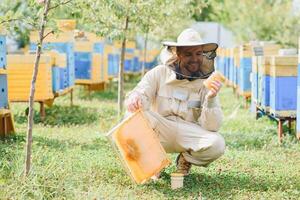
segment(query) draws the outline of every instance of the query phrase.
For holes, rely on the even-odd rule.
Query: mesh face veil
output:
[[[186,78],[190,80],[199,79],[205,79],[209,77],[215,70],[214,65],[214,60],[216,56],[216,52],[214,51],[210,51],[212,52],[207,52],[203,53],[203,58],[201,66],[200,66],[198,71],[193,73],[190,75],[188,75],[182,74],[178,65],[175,69],[175,72],[177,76],[179,79],[183,79]],[[179,65],[179,64],[180,63],[176,64]]]

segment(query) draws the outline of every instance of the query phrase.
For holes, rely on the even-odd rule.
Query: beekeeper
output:
[[[145,117],[148,119],[149,123],[157,134],[164,149],[169,153],[179,153],[176,160],[177,172],[188,175],[192,165],[201,166],[206,166],[224,154],[225,144],[223,137],[218,132],[221,125],[223,116],[217,95],[223,85],[218,81],[214,81],[210,90],[203,85],[203,81],[214,71],[214,60],[218,46],[216,43],[203,43],[199,33],[192,29],[185,29],[178,37],[176,42],[163,42],[165,49],[162,55],[163,64],[157,66],[145,74],[145,75],[135,88],[128,94],[125,102],[128,112],[134,112],[140,109],[144,110]]]

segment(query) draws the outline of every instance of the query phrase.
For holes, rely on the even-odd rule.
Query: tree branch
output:
[[[62,5],[64,5],[69,3],[73,0],[70,0],[63,2],[49,8],[48,11],[49,11],[58,7]]]
[[[13,21],[17,21],[21,19],[16,18],[18,19],[12,19],[1,21],[0,24],[8,23]]]
[[[44,35],[45,36],[41,39],[44,40],[48,35],[53,34],[54,34],[54,31],[53,30]]]

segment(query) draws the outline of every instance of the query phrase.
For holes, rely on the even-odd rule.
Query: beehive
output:
[[[142,58],[141,51],[139,49],[135,49],[134,53],[133,64],[133,72],[141,72],[141,64],[140,59]]]
[[[7,57],[8,65],[7,69],[8,75],[8,92],[9,90],[8,96],[10,101],[28,101],[30,92],[31,82],[34,66],[35,59],[35,55],[26,54],[28,55],[8,55]],[[41,55],[39,66],[39,70],[36,82],[35,95],[35,101],[43,101],[55,98],[52,91],[52,63],[50,55]]]
[[[259,72],[261,65],[261,61],[263,53],[263,48],[257,44],[253,47],[253,53],[254,53],[252,57],[252,64],[251,81],[251,98],[252,102],[256,105],[258,104],[259,82],[258,84],[259,78]]]
[[[52,34],[48,36],[44,39],[43,48],[44,51],[48,51],[55,50],[59,52],[60,53],[65,53],[67,57],[67,66],[64,68],[59,69],[60,85],[60,91],[66,91],[73,87],[75,83],[75,70],[74,49],[74,35],[73,31],[66,31],[56,34]],[[31,51],[35,51],[37,47],[38,36],[38,32],[31,32],[30,35],[30,49]],[[46,33],[50,31],[51,30],[46,30]]]
[[[0,109],[7,108],[8,106],[8,102],[7,85],[7,77],[6,70],[2,69],[0,69]]]
[[[104,65],[107,66],[108,70],[108,78],[118,77],[118,69],[120,58],[120,51],[119,53],[118,49],[111,45],[107,44],[104,48]]]
[[[76,20],[70,19],[60,19],[62,20],[57,20],[57,25],[59,30],[64,31],[71,31],[75,30],[76,26]]]
[[[133,52],[131,53],[127,52],[125,53],[124,68],[124,72],[127,73],[132,73],[134,70],[134,66],[133,64],[134,60],[134,56]]]
[[[270,112],[277,117],[296,117],[297,103],[297,74],[298,56],[273,56],[271,60],[270,77]]]
[[[89,32],[85,32],[84,34],[88,41],[93,42],[93,47],[92,64],[93,68],[92,69],[92,81],[95,82],[108,82],[108,72],[107,59],[105,59],[104,52],[105,40],[101,37],[100,37],[93,33]]]
[[[146,69],[149,70],[156,66],[157,64],[157,58],[159,54],[159,51],[155,49],[151,50],[149,50],[147,54],[147,56],[145,66]]]
[[[229,86],[233,86],[233,82],[234,70],[234,48],[230,48],[229,51],[229,69],[228,78],[228,82]]]
[[[264,110],[268,112],[269,111],[270,103],[270,68],[272,56],[261,56],[263,57],[259,57],[258,59],[259,65],[260,63],[258,74],[258,105]]]
[[[144,117],[143,112],[140,111],[127,118],[117,126],[108,133],[108,139],[109,138],[121,159],[124,167],[131,177],[133,181],[139,184],[144,183],[148,180],[154,175],[161,171],[165,167],[170,164],[170,160],[168,159],[165,151],[159,141],[157,136]]]
[[[297,138],[300,139],[300,36],[299,39],[299,43],[298,41],[299,46],[298,53],[298,68],[297,89],[297,120],[296,124],[297,123],[296,127],[297,131]]]
[[[76,41],[74,46],[74,50],[75,70],[75,77],[77,85],[78,83],[80,84],[82,80],[85,81],[90,80],[91,82],[92,76],[93,67],[92,65],[92,61],[93,43],[89,41]]]
[[[5,48],[6,43],[6,39],[5,37],[0,35],[0,69],[5,69],[6,67],[6,46]]]
[[[63,74],[63,72],[67,66],[67,58],[66,54],[58,53],[58,51],[54,51],[52,50],[46,54],[49,54],[51,57],[52,63],[51,61],[52,69],[52,89],[54,93],[58,93],[62,92],[61,85],[63,85],[64,84],[60,82],[64,79],[61,79],[60,74]]]
[[[238,81],[239,91],[240,95],[242,95],[246,97],[251,96],[251,88],[250,75],[252,67],[252,54],[253,56],[252,48],[250,44],[246,44],[241,46],[239,51],[240,57],[240,66],[238,69]]]
[[[233,87],[236,88],[238,87],[238,73],[239,75],[238,71],[240,64],[239,51],[239,47],[235,47],[234,50],[234,57],[233,64],[234,62],[233,75]]]
[[[4,35],[0,35],[0,86],[0,137],[5,137],[14,132],[15,130],[14,128],[13,117],[9,109],[8,94],[7,77],[7,73],[6,66],[7,68],[6,57],[6,40]]]

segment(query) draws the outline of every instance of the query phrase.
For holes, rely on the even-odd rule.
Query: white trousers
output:
[[[199,125],[194,123],[188,122],[178,117],[174,116],[164,117],[155,112],[149,111],[144,111],[144,115],[149,122],[151,126],[158,135],[161,143],[167,153],[183,153],[184,158],[189,162],[195,165],[200,166],[206,166],[224,154],[225,148],[225,142],[223,137],[219,133],[215,132],[208,131],[204,129]]]

